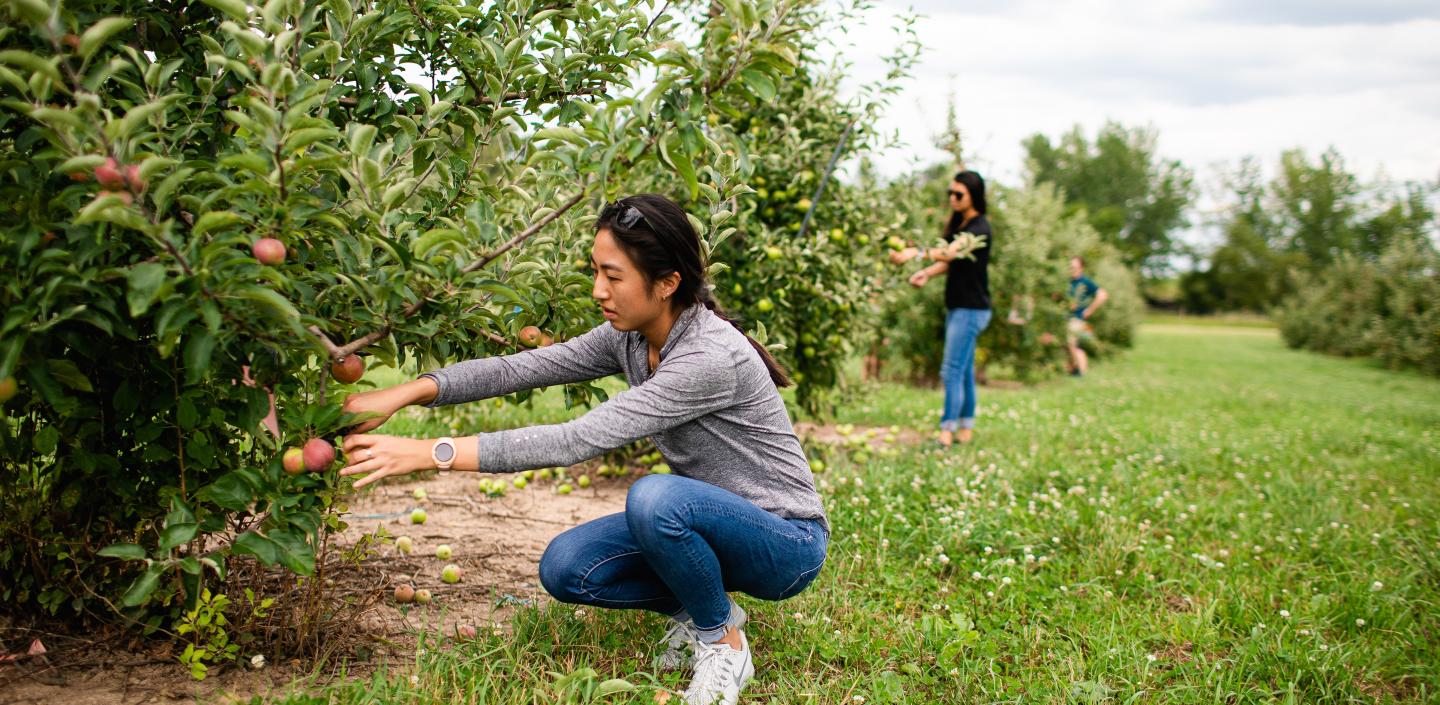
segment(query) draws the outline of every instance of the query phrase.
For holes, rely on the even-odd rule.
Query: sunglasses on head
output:
[[[947,194],[951,197],[963,199],[969,194],[966,191],[950,189]]]
[[[628,229],[632,229],[639,223],[645,222],[643,215],[635,206],[625,206],[622,210],[620,204],[618,202],[607,205],[606,211],[610,211],[613,209],[621,209],[619,214],[616,218],[615,222],[622,227]]]

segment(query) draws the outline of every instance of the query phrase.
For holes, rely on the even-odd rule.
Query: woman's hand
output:
[[[383,435],[351,434],[344,437],[342,447],[350,464],[341,470],[340,476],[367,475],[353,484],[357,489],[380,479],[407,474],[420,470],[433,469],[434,463],[431,453],[432,441]]]
[[[920,270],[913,274],[909,279],[909,283],[916,288],[921,288],[927,283],[930,277],[929,273],[925,270]]]
[[[907,247],[900,250],[894,250],[889,253],[889,259],[894,264],[903,264],[913,259],[919,254],[919,250],[914,247]]]
[[[438,389],[434,381],[428,378],[421,378],[414,381],[374,391],[351,393],[342,405],[342,411],[365,416],[365,420],[352,427],[354,433],[363,433],[379,427],[400,409],[415,403],[425,403],[434,399]]]

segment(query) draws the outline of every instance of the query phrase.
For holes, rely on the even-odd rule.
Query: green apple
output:
[[[539,470],[535,475],[535,479],[539,481],[543,481],[551,479],[552,475],[552,471],[548,468],[544,468]]]
[[[457,565],[452,563],[445,566],[442,570],[441,577],[443,582],[447,584],[455,584],[461,580],[462,572],[461,568]]]
[[[803,212],[810,210],[813,204],[810,198],[804,198],[795,203],[795,210]]]
[[[442,560],[447,560],[451,558],[453,552],[451,547],[447,543],[436,546],[435,553],[436,558]]]
[[[732,288],[732,293],[736,296],[742,295],[744,290],[742,284],[736,283]]]
[[[768,246],[764,248],[765,255],[771,260],[776,260],[780,259],[784,256],[784,252],[780,248],[772,246]]]
[[[572,486],[566,482],[565,484],[561,484],[556,487],[556,492],[562,495],[566,495],[570,494],[573,490]]]
[[[527,486],[528,482],[524,476],[520,476],[513,479],[513,486],[518,489],[523,489]]]
[[[414,594],[414,602],[420,604],[429,604],[432,600],[432,595],[430,590],[421,588],[423,589],[416,590]]]
[[[768,313],[774,309],[774,303],[768,298],[763,298],[756,303],[757,310],[761,313]]]
[[[416,487],[412,492],[412,496],[415,500],[420,501],[424,501],[427,499],[428,495],[425,489],[420,487]]]
[[[817,459],[810,462],[812,473],[823,473],[826,468],[826,463],[822,460]]]
[[[413,552],[413,540],[408,536],[401,536],[397,538],[395,543],[397,551],[403,554],[409,554]]]
[[[411,512],[410,519],[412,524],[424,524],[429,516],[424,509],[417,508]]]
[[[577,480],[578,486],[583,489],[591,486],[591,480],[589,475],[581,475]]]
[[[656,474],[671,474],[671,468],[667,463],[658,463],[650,468],[650,472]]]

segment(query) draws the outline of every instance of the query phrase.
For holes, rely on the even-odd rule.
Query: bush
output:
[[[1275,315],[1287,345],[1336,355],[1374,357],[1388,368],[1411,368],[1440,376],[1440,259],[1434,247],[1424,242],[1401,240],[1392,243],[1375,262],[1346,254],[1316,274],[1301,278],[1296,292],[1279,306]]]

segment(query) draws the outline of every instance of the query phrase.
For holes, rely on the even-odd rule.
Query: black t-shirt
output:
[[[982,214],[975,217],[961,228],[962,231],[985,236],[985,243],[973,252],[970,258],[956,258],[949,263],[946,280],[945,304],[947,308],[987,309],[992,308],[988,285],[988,265],[994,244],[993,234],[986,216]],[[946,242],[954,241],[954,234],[946,234]]]

